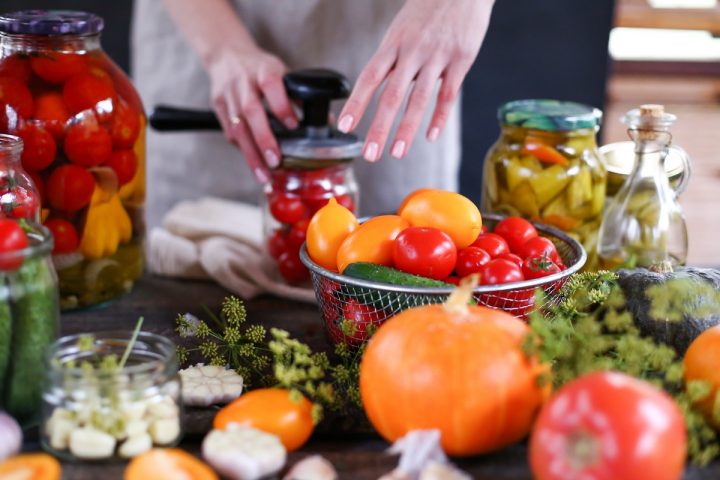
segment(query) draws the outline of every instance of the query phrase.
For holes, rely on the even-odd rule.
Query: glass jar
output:
[[[298,251],[305,240],[306,232],[310,218],[332,198],[355,214],[358,201],[358,188],[352,168],[351,159],[344,159],[332,161],[311,162],[285,157],[282,168],[271,171],[271,180],[265,186],[261,204],[263,219],[263,230],[267,245],[267,250],[276,263],[279,271],[286,282],[292,284],[301,283],[309,278],[309,273],[299,260]]]
[[[43,393],[41,440],[44,449],[61,458],[77,460],[100,461],[121,458],[131,458],[156,446],[174,446],[181,440],[182,410],[180,381],[175,345],[167,337],[140,331],[122,368],[116,367],[132,340],[133,331],[99,332],[93,335],[74,335],[61,338],[50,347],[46,359],[46,381]]]
[[[21,164],[32,177],[42,195],[42,218],[56,237],[54,259],[59,276],[62,308],[69,309],[102,303],[128,291],[143,271],[142,240],[144,234],[143,211],[145,192],[145,117],[140,99],[128,78],[102,50],[100,42],[103,20],[93,14],[81,12],[30,10],[0,16],[0,103],[5,107],[0,113],[0,131],[17,135],[25,141]]]
[[[600,110],[582,104],[549,100],[520,100],[504,104],[498,112],[501,129],[500,137],[487,154],[484,166],[484,180],[481,205],[484,211],[520,216],[560,228],[581,242],[588,253],[587,269],[597,268],[596,245],[605,197],[607,174],[596,145],[596,135],[601,117]]]
[[[0,134],[0,216],[4,218],[23,218],[40,222],[40,207],[41,201],[39,193],[32,179],[23,168],[21,162],[21,156],[23,149],[23,141],[17,136],[4,134]]]
[[[28,246],[19,250],[0,253],[0,410],[6,410],[25,427],[36,425],[40,416],[42,383],[41,379],[45,371],[44,358],[46,348],[56,339],[59,326],[58,285],[57,278],[51,259],[52,237],[48,229],[37,223],[23,219],[18,222],[27,235]],[[1,222],[11,222],[15,220],[5,219]],[[3,228],[5,235],[8,230]]]

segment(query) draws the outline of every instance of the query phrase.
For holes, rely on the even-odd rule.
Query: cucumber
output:
[[[53,272],[44,258],[27,258],[20,269],[9,277],[10,292],[13,296],[12,313],[13,320],[12,347],[10,366],[6,380],[5,407],[8,412],[23,422],[31,420],[39,413],[42,388],[45,375],[44,359],[47,347],[54,341],[57,332],[58,304],[57,291],[54,287],[55,280]]]
[[[12,331],[12,318],[8,295],[8,289],[6,285],[6,280],[4,275],[0,275],[0,404],[4,396],[4,391],[5,379],[10,359]]]
[[[389,267],[367,262],[357,262],[347,266],[342,275],[344,275],[355,278],[383,283],[413,287],[438,287],[449,288],[454,287],[452,284],[416,275],[411,274]]]

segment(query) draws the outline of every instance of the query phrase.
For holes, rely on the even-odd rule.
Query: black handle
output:
[[[154,109],[149,118],[149,123],[153,129],[160,131],[221,130],[222,128],[220,123],[214,112],[207,110],[202,110],[181,108],[162,105],[158,105]],[[267,113],[271,129],[277,136],[287,132],[287,130],[276,117],[269,112]]]
[[[348,80],[341,74],[335,71],[326,69],[307,69],[287,73],[284,77],[284,84],[290,98],[301,101],[303,108],[303,125],[317,127],[327,126],[330,101],[349,97],[350,91],[350,85]]]

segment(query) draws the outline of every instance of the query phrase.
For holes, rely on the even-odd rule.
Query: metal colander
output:
[[[358,346],[385,320],[406,309],[413,307],[445,302],[453,288],[421,287],[401,286],[353,278],[326,270],[311,260],[303,244],[300,254],[301,261],[310,271],[313,286],[327,334],[333,343],[346,343],[352,346]],[[579,242],[562,231],[546,225],[533,223],[539,234],[550,239],[556,246],[558,252],[567,268],[559,273],[536,279],[506,284],[479,286],[474,289],[474,298],[478,304],[502,310],[524,320],[530,312],[541,305],[535,305],[535,288],[541,288],[545,291],[547,302],[557,301],[559,289],[572,274],[578,271],[586,262],[587,254]],[[496,214],[483,214],[483,223],[491,229],[504,217]]]

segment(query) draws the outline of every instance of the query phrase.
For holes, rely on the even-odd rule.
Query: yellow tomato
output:
[[[338,251],[337,258],[337,265],[338,271],[342,272],[349,264],[357,262],[370,262],[390,266],[392,262],[393,243],[398,234],[409,226],[408,222],[400,216],[394,215],[384,215],[370,219],[361,225],[343,241]]]
[[[217,413],[213,423],[214,428],[224,430],[231,422],[255,428],[278,436],[287,450],[292,451],[302,446],[309,438],[313,432],[314,426],[312,415],[312,403],[301,394],[297,400],[291,397],[291,393],[288,389],[272,388],[262,388],[245,393]]]
[[[308,254],[313,261],[328,270],[337,271],[337,254],[341,244],[358,226],[357,219],[350,210],[338,204],[333,197],[327,204],[315,213],[308,226],[306,237],[306,243]]]
[[[402,211],[409,201],[413,198],[420,194],[431,191],[437,191],[437,189],[427,188],[421,188],[412,192],[405,197],[399,207],[397,211],[398,215],[402,215]]]
[[[414,227],[429,227],[438,229],[448,234],[453,240],[458,250],[465,248],[476,240],[482,227],[482,218],[477,206],[469,199],[457,193],[443,190],[431,190],[417,194],[409,199],[399,214]]]

